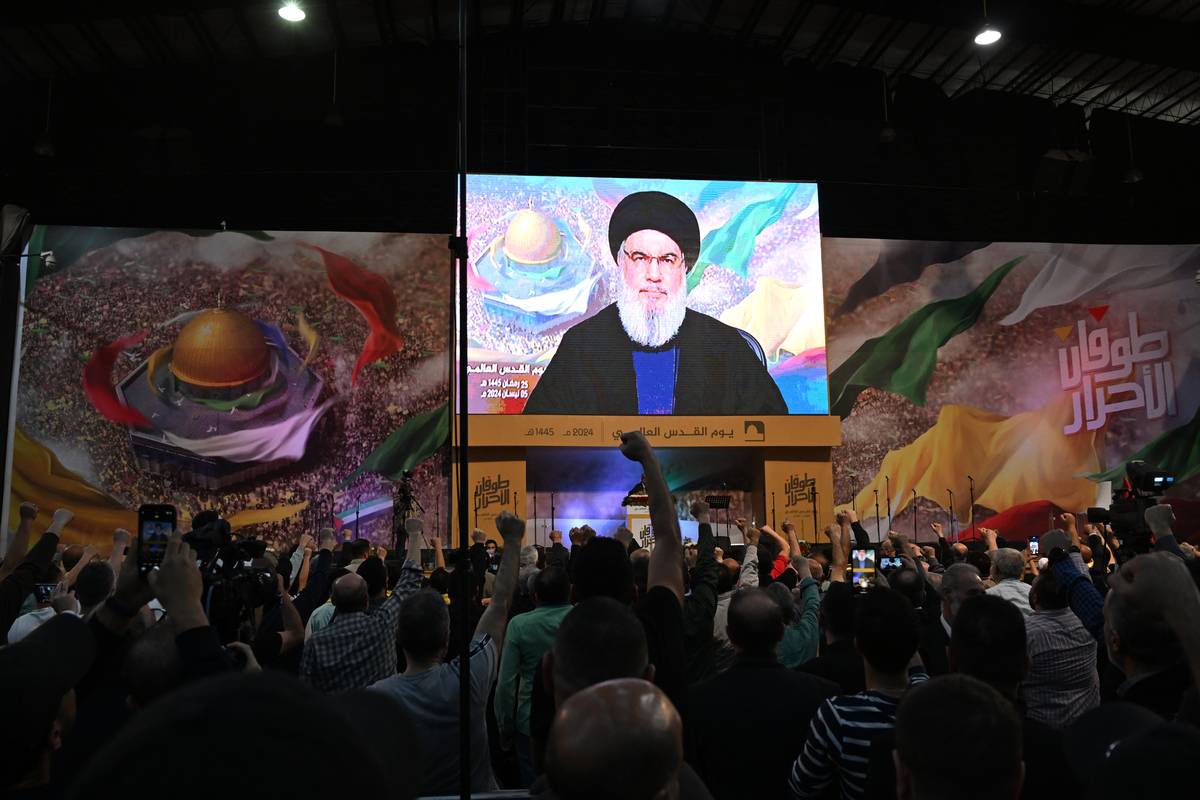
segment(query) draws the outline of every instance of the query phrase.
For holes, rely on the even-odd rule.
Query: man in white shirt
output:
[[[1015,604],[1022,613],[1027,616],[1033,613],[1029,598],[1031,586],[1023,581],[1025,564],[1023,554],[1012,548],[1002,548],[990,552],[992,563],[991,577],[995,584],[986,590],[988,594],[996,595]]]

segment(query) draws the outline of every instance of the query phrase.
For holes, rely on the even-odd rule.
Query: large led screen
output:
[[[471,175],[467,183],[469,383],[471,413],[736,415],[827,414],[828,402],[817,189],[815,184],[523,176]]]

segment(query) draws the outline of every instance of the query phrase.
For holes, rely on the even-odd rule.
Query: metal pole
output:
[[[771,512],[772,526],[773,528],[777,527],[776,524],[776,513],[775,494],[773,491],[771,494]]]
[[[815,480],[811,495],[814,526],[814,542],[816,539],[818,529],[819,531],[819,526],[817,502],[817,493],[815,487]]]
[[[949,496],[949,526],[950,532],[952,539],[955,535],[955,522],[954,501],[954,496],[952,490],[946,489]],[[954,540],[957,541],[956,537]]]
[[[468,80],[467,22],[468,0],[458,0],[458,128],[457,135],[458,221],[457,239],[455,246],[458,299],[458,413],[459,417],[458,458],[458,508],[460,535],[459,583],[460,587],[459,706],[459,758],[460,798],[469,800],[471,796],[471,668],[469,655],[471,638],[470,607],[473,595],[469,551],[471,532],[468,527],[469,406],[468,401],[468,333],[466,324],[468,300],[467,280],[469,254],[467,250]]]
[[[913,544],[917,544],[917,510],[916,506],[917,498],[917,492],[914,488],[913,492]]]
[[[975,518],[974,515],[974,482],[972,477],[968,474],[970,499],[970,511],[969,509],[971,524],[972,536],[977,539]]]
[[[889,521],[889,526],[890,528],[892,517],[892,511],[890,503],[890,476],[885,476],[885,483],[886,505],[887,514]]]
[[[875,503],[877,538],[877,546],[881,545],[882,540],[881,527],[880,507],[878,502],[879,498],[879,493],[877,489],[874,490]]]

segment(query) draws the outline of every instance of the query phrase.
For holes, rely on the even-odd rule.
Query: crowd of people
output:
[[[643,468],[655,538],[647,550],[625,529],[604,537],[587,527],[551,534],[549,547],[528,546],[524,521],[504,512],[492,537],[478,530],[468,551],[449,550],[416,519],[408,520],[401,554],[327,530],[302,535],[291,553],[233,535],[215,512],[196,516],[190,532],[173,535],[159,564],[144,563],[135,536],[116,530],[110,552],[59,544],[74,515],[61,508],[38,539],[30,527],[38,509],[26,504],[0,569],[0,703],[4,716],[0,785],[8,797],[86,797],[120,786],[190,796],[230,790],[285,796],[360,791],[383,797],[437,796],[508,789],[539,798],[991,798],[1165,796],[1193,784],[1188,756],[1200,747],[1200,566],[1191,547],[1176,540],[1169,506],[1147,509],[1148,535],[1079,524],[1069,513],[1039,536],[1040,552],[984,529],[981,543],[951,543],[936,524],[924,546],[896,532],[875,543],[851,510],[839,511],[822,544],[803,541],[788,521],[777,530],[739,520],[743,543],[720,550],[705,504],[692,505],[700,539],[686,546],[655,452],[639,433],[628,433],[620,450]]]

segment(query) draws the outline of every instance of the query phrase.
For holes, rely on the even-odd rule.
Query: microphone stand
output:
[[[913,489],[913,502],[912,506],[913,510],[913,544],[917,544],[917,510],[916,506],[917,500],[917,493],[916,489]]]
[[[876,545],[880,546],[882,541],[880,509],[878,501],[879,497],[879,493],[877,489],[874,490],[875,500],[876,521],[877,535],[877,540]]]
[[[892,521],[892,511],[890,501],[890,476],[885,475],[885,491],[887,515],[889,519],[889,529]]]
[[[976,527],[976,523],[974,515],[974,507],[975,503],[974,498],[974,482],[972,476],[968,475],[970,498],[970,514],[972,534],[973,538],[977,538]]]
[[[771,509],[772,527],[775,528],[776,526],[776,513],[775,494],[773,491],[771,494]]]
[[[553,531],[555,528],[555,493],[551,491],[551,530]]]
[[[951,489],[946,489],[949,496],[949,521],[950,533],[956,543],[957,539],[955,528],[954,495]]]
[[[538,544],[538,533],[537,529],[538,525],[537,510],[537,493],[533,491],[533,510],[534,532],[534,545]]]
[[[811,497],[814,525],[814,541],[815,541],[819,527],[817,501],[817,493],[815,487],[815,482],[811,493]]]

